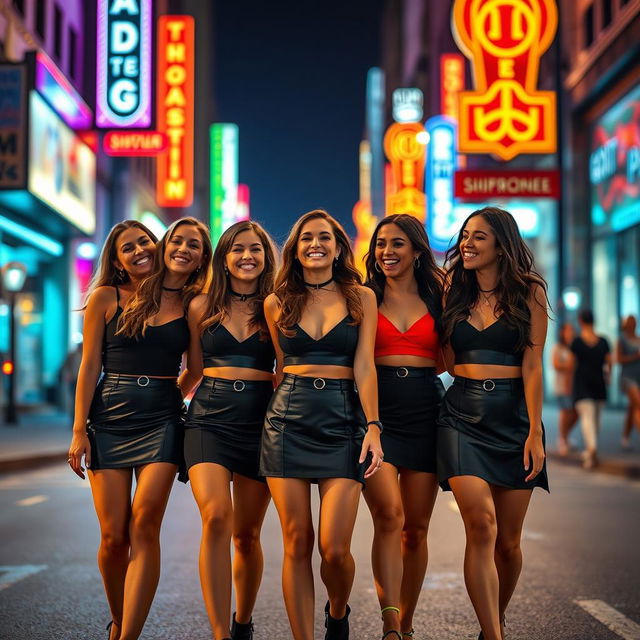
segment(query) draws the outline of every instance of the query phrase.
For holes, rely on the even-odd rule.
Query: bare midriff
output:
[[[350,379],[354,379],[353,367],[326,365],[316,365],[310,364],[308,365],[291,365],[283,367],[283,373],[293,374],[299,376],[315,378]]]
[[[454,366],[454,375],[477,380],[508,378],[522,378],[522,368],[518,366],[492,365],[474,364],[458,364]]]
[[[420,356],[410,355],[386,355],[386,356],[375,357],[375,365],[398,367],[435,367],[437,362],[433,359]]]
[[[265,371],[248,368],[236,367],[209,367],[202,370],[205,377],[213,377],[234,380],[271,381],[273,378],[273,374]]]

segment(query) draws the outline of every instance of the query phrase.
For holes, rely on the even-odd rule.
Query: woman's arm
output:
[[[616,347],[616,361],[620,364],[626,364],[634,362],[640,358],[640,350],[630,354],[625,354],[623,353],[621,340],[618,340]]]
[[[201,344],[201,334],[199,326],[204,308],[205,299],[205,295],[198,295],[190,302],[187,314],[187,318],[190,334],[189,345],[187,351],[186,367],[178,379],[178,383],[183,397],[186,397],[202,377],[203,365],[203,360]]]
[[[378,401],[377,378],[374,359],[374,349],[377,324],[377,303],[375,295],[369,288],[361,287],[360,292],[363,308],[363,317],[359,329],[358,343],[354,360],[354,377],[357,385],[360,402],[367,422],[373,420],[378,420]],[[372,424],[367,426],[367,433],[363,442],[360,459],[360,463],[364,462],[369,451],[372,453],[372,461],[365,473],[365,478],[369,477],[377,471],[381,462],[383,454],[380,442],[380,428],[376,425]]]
[[[555,370],[559,372],[569,372],[573,371],[574,367],[574,357],[572,352],[569,350],[565,359],[563,359],[560,353],[560,349],[558,345],[554,345],[552,356],[552,364]]]
[[[542,356],[547,330],[546,298],[542,287],[536,285],[533,289],[529,305],[531,316],[531,324],[530,337],[532,345],[525,349],[522,366],[522,373],[526,403],[530,427],[524,450],[524,470],[530,472],[525,481],[533,480],[543,468],[545,455],[542,440],[542,409],[543,391]]]
[[[82,458],[84,454],[85,466],[89,469],[91,462],[91,450],[86,430],[88,415],[98,379],[102,369],[102,347],[106,322],[106,315],[114,300],[113,288],[104,286],[95,290],[88,301],[84,317],[82,358],[79,369],[76,391],[72,439],[69,449],[69,463],[73,471],[84,480],[84,469],[82,465]]]
[[[278,299],[276,295],[272,293],[265,298],[264,307],[265,317],[276,356],[275,386],[279,385],[283,376],[283,360],[284,356],[279,341],[278,336],[279,330],[276,324],[279,317],[280,311]]]

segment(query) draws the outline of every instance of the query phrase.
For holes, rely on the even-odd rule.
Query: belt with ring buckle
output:
[[[482,386],[483,390],[489,392],[494,390],[496,386],[495,382],[491,379],[487,379],[482,382]]]
[[[137,377],[137,382],[138,386],[145,387],[149,385],[150,380],[148,376],[144,375]]]
[[[234,391],[239,392],[243,391],[245,389],[246,385],[244,381],[242,380],[235,380],[233,383],[233,387]]]
[[[408,369],[405,367],[399,367],[396,369],[396,373],[397,377],[402,378],[406,378],[408,375]]]
[[[313,381],[313,385],[315,389],[320,390],[324,389],[326,385],[326,381],[322,378],[315,378]]]

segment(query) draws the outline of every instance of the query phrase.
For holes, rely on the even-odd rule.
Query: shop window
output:
[[[35,28],[37,33],[43,41],[46,39],[46,0],[36,0],[36,21]]]
[[[605,29],[610,25],[612,20],[613,4],[612,0],[602,0],[602,28]]]
[[[69,74],[72,80],[78,80],[77,75],[78,68],[77,63],[77,35],[75,30],[73,27],[69,27],[68,33],[69,51]]]
[[[62,58],[63,46],[63,12],[57,4],[54,7],[54,39],[53,46],[54,54],[60,62]]]
[[[583,16],[583,48],[587,49],[593,44],[595,36],[594,31],[594,9],[592,4],[585,9]]]
[[[24,0],[12,0],[12,4],[15,9],[20,15],[24,17],[25,13]]]

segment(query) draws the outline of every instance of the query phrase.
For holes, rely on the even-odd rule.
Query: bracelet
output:
[[[376,425],[379,429],[380,433],[384,432],[383,431],[383,425],[381,421],[377,420],[371,420],[366,423],[366,427],[367,427],[372,424]]]

